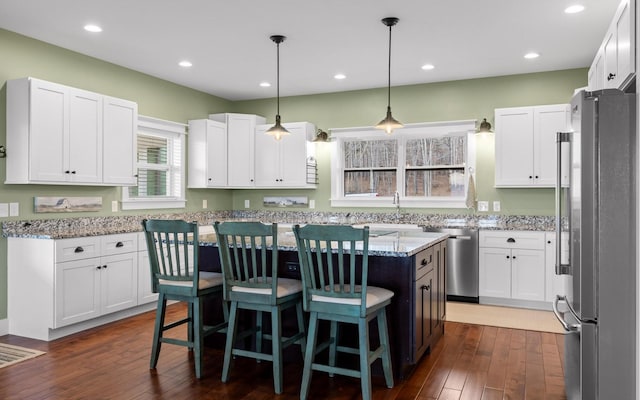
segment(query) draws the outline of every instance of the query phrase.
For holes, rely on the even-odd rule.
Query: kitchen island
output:
[[[383,287],[394,292],[394,296],[388,308],[388,320],[392,362],[395,377],[399,380],[406,378],[420,358],[431,349],[444,332],[444,322],[446,314],[445,272],[446,268],[446,234],[422,232],[419,227],[384,225],[371,226],[369,249],[369,285]],[[301,279],[296,245],[291,226],[280,225],[278,230],[279,276],[290,278]],[[215,235],[207,228],[202,228],[199,240],[200,270],[220,271],[219,255]],[[358,336],[350,331],[349,326],[341,330],[341,340],[348,340]],[[370,329],[372,343],[378,341],[377,329]],[[219,307],[207,307],[215,313]],[[206,316],[213,319],[220,316]],[[378,366],[374,363],[374,372]]]

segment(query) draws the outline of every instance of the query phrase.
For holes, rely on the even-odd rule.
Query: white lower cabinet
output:
[[[121,234],[56,240],[24,238],[8,238],[8,315],[9,333],[41,340],[50,340],[146,310],[136,310],[137,306],[151,301],[141,294],[141,287],[144,283],[138,260],[143,259],[146,247],[139,249],[138,233]],[[149,268],[145,264],[146,281],[150,282]]]
[[[102,315],[137,306],[137,283],[138,277],[137,254],[137,234],[123,234],[86,238],[82,240],[74,239],[65,239],[56,241],[56,249],[66,249],[75,246],[78,257],[82,257],[87,241],[94,241],[96,246],[100,251],[101,256],[55,263],[55,328],[79,322]],[[69,254],[63,254],[56,253],[56,261],[67,259]]]
[[[138,255],[138,304],[143,304],[157,301],[158,294],[153,292],[149,259],[149,254],[147,250],[146,240],[144,234],[145,233],[140,233],[138,239],[139,248]]]
[[[479,258],[479,294],[481,303],[511,304],[516,305],[529,301],[534,302],[545,302],[545,232],[507,231],[480,231]]]
[[[55,329],[60,327],[136,306],[138,302],[137,295],[138,290],[137,283],[138,278],[137,259],[137,252],[121,254],[75,261],[64,262],[56,264],[55,279],[56,284],[55,303]]]

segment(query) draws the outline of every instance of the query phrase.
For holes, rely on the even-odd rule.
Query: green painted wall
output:
[[[272,122],[275,109],[275,99],[233,102],[197,91],[0,29],[0,144],[6,143],[6,80],[29,76],[138,102],[140,114],[185,123],[190,119],[206,118],[209,113],[224,112],[242,112],[262,115]],[[405,123],[465,119],[488,118],[493,124],[493,109],[499,107],[562,103],[569,100],[575,88],[586,85],[586,69],[398,87],[392,88],[392,104],[394,116]],[[367,90],[284,98],[280,100],[283,121],[309,121],[324,129],[372,125],[383,117],[386,107],[386,89]],[[261,209],[264,195],[306,195],[315,200],[319,211],[330,211],[330,170],[328,146],[317,143],[320,185],[317,190],[186,190],[187,210],[157,210],[149,213],[201,210],[202,199],[208,199],[209,210],[244,209],[244,199],[251,199],[252,209]],[[503,214],[551,215],[553,207],[553,192],[546,189],[493,189],[493,139],[478,141],[477,152],[478,197],[483,200],[502,200]],[[99,196],[103,198],[103,208],[100,212],[76,214],[72,217],[137,214],[134,212],[110,212],[111,201],[120,199],[120,188],[31,185],[4,185],[6,166],[4,160],[0,159],[0,203],[19,202],[21,216],[12,219],[55,218],[68,218],[69,214],[33,214],[33,196]],[[0,239],[0,320],[7,317],[7,292],[6,239]],[[421,210],[421,212],[459,212],[459,210]]]
[[[550,72],[396,87],[391,89],[391,103],[394,117],[404,123],[475,119],[481,121],[484,117],[493,124],[495,108],[564,103],[569,102],[575,89],[587,85],[587,69],[575,69]],[[286,97],[280,100],[280,111],[283,122],[308,121],[323,129],[364,126],[374,125],[386,115],[386,88],[306,96]],[[479,200],[501,201],[502,214],[525,215],[552,215],[554,204],[553,189],[494,189],[494,140],[492,136],[477,140],[477,160],[476,187]],[[243,209],[245,199],[249,199],[253,208],[260,208],[264,195],[285,194],[305,195],[316,200],[316,208],[321,211],[330,210],[330,158],[327,144],[320,143],[316,145],[320,185],[316,190],[271,191],[267,190],[238,190],[233,192],[233,209]],[[252,113],[265,116],[269,122],[273,123],[275,111],[275,99],[235,102],[236,112]],[[466,210],[453,209],[444,210],[412,210],[413,211],[431,213],[451,212],[467,214]]]
[[[29,76],[138,102],[139,114],[162,119],[185,123],[190,119],[206,118],[209,113],[229,111],[233,105],[229,101],[130,70],[0,29],[0,144],[6,144],[6,80]],[[103,200],[103,208],[101,212],[73,214],[73,217],[86,216],[102,216],[135,214],[135,211],[111,213],[111,201],[121,199],[120,189],[111,187],[87,187],[36,185],[4,185],[6,174],[6,162],[0,158],[0,203],[19,202],[21,216],[11,219],[56,218],[68,218],[70,214],[33,214],[33,196],[100,196]],[[208,199],[209,210],[227,210],[231,208],[231,190],[191,190],[186,193],[188,211],[201,211],[202,199]],[[0,241],[0,320],[7,317],[7,241],[3,237]],[[155,210],[149,213],[172,212],[176,210]]]

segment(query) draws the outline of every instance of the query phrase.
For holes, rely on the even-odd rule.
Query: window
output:
[[[137,141],[137,186],[123,188],[122,210],[139,209],[166,208],[185,208],[184,187],[184,159],[185,125],[173,122],[160,120],[139,115]]]
[[[397,191],[404,207],[466,208],[465,199],[469,177],[475,166],[475,121],[454,121],[437,123],[411,124],[397,130],[391,136],[371,128],[332,129],[332,136],[336,139],[332,145],[332,206],[393,207],[392,198]]]

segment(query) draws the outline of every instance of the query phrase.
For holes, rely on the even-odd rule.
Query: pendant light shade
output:
[[[393,118],[391,111],[390,102],[390,88],[391,66],[391,34],[392,26],[396,25],[399,20],[400,19],[392,17],[388,17],[381,20],[383,24],[389,27],[389,46],[388,69],[388,103],[386,117],[376,125],[376,129],[380,129],[384,130],[387,134],[391,134],[393,131],[395,129],[403,127],[403,124]]]
[[[279,112],[279,46],[287,37],[280,35],[273,35],[269,37],[272,41],[276,43],[277,49],[277,111],[275,119],[275,125],[266,131],[265,134],[274,136],[275,140],[280,140],[282,136],[289,135],[289,131],[284,128],[281,124],[281,118]]]

